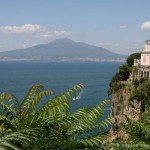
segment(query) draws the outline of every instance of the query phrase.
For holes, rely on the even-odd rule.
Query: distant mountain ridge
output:
[[[62,38],[64,39],[57,39],[47,44],[42,44],[27,48],[23,49],[19,49],[0,53],[0,60],[4,61],[15,60],[24,60],[31,61],[29,60],[38,61],[83,61],[97,61],[122,60],[126,58],[126,57],[127,56],[114,53],[104,48],[99,47],[90,45],[85,43],[79,42],[75,42],[67,38]]]

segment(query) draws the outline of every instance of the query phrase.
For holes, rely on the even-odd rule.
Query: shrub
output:
[[[121,65],[119,69],[119,73],[121,78],[121,81],[126,81],[129,77],[129,68],[126,64],[122,64],[124,65]]]
[[[128,57],[126,61],[128,66],[131,67],[132,67],[134,63],[134,59],[140,59],[141,57],[141,53],[134,53],[132,54]]]

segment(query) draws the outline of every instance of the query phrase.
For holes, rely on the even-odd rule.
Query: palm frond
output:
[[[84,85],[80,84],[73,87],[67,91],[62,94],[57,96],[52,99],[47,100],[47,101],[38,111],[37,109],[33,116],[32,114],[20,122],[19,129],[21,126],[32,125],[30,124],[34,125],[35,121],[40,123],[41,121],[42,123],[49,118],[49,120],[52,124],[55,120],[56,121],[64,116],[64,114],[68,113],[69,107],[70,109],[69,101],[73,99],[75,95],[77,96],[82,89]]]
[[[103,147],[102,143],[105,136],[105,133],[104,136],[101,132],[100,134],[97,134],[93,136],[91,136],[84,138],[81,139],[76,141],[76,148],[79,149],[92,149],[90,150],[94,149],[97,150],[101,148],[103,148]]]
[[[132,120],[126,117],[127,122],[128,124],[127,123],[128,128],[126,128],[128,132],[132,133],[133,134],[140,135],[141,137],[142,138],[146,140],[146,139],[150,139],[150,128],[146,126],[141,122]]]
[[[65,100],[70,101],[68,100],[73,100],[74,97],[78,97],[77,96],[81,91],[83,88],[83,84],[79,84],[75,86],[74,86],[65,92],[60,95],[59,95],[52,99],[47,101],[43,106],[41,109],[42,110],[46,110],[49,106],[51,107],[55,106],[53,104],[53,101],[61,101]]]
[[[55,115],[64,114],[62,113],[67,112],[70,106],[69,103],[70,100],[73,100],[74,97],[78,95],[81,90],[82,90],[83,86],[84,85],[80,84],[78,85],[77,85],[73,87],[67,91],[62,94],[57,96],[54,98],[47,101],[37,113],[38,115],[38,120],[39,118],[43,118],[43,119],[47,117],[47,116],[51,117],[50,116],[54,117]]]
[[[98,105],[93,108],[83,108],[79,109],[76,111],[72,113],[66,114],[61,115],[59,118],[59,115],[56,121],[55,119],[55,124],[57,124],[61,129],[62,127],[65,131],[64,135],[65,134],[70,137],[75,135],[76,136],[89,132],[96,129],[100,129],[101,126],[104,130],[105,129],[109,127],[110,127],[111,122],[109,117],[107,117],[104,119],[100,118],[103,117],[103,111],[102,107],[107,107],[105,106],[109,101],[110,100],[105,100],[101,102]],[[49,126],[54,123],[54,122],[51,117],[47,117],[44,122],[45,122],[46,125]]]
[[[89,125],[89,126],[93,126],[95,125],[94,123],[98,124],[98,120],[102,115],[103,117],[103,107],[106,107],[109,102],[109,100],[104,100],[101,102],[93,108],[84,108],[80,109],[73,113],[68,114],[67,116],[62,118],[60,121],[58,119],[58,124],[62,124],[62,125],[67,127],[68,129],[71,128],[75,128],[79,129],[80,126],[84,126],[82,127],[84,128]],[[110,124],[109,120],[108,120],[104,122],[101,122],[101,125],[104,126],[109,123]],[[72,127],[73,126],[75,127]]]
[[[28,117],[29,113],[30,112],[34,113],[35,108],[38,103],[39,103],[41,99],[50,95],[54,93],[50,90],[45,90],[43,91],[44,88],[45,87],[39,84],[36,85],[32,86],[27,94],[24,99],[22,103],[21,102],[20,111],[21,109],[20,113],[21,117],[22,118],[24,119]]]
[[[20,106],[20,108],[26,108],[31,102],[31,101],[35,99],[36,95],[44,89],[44,86],[40,84],[35,84],[37,85],[33,85],[29,90],[25,97]]]
[[[4,136],[0,138],[0,148],[7,149],[20,150],[20,148],[23,149],[26,147],[30,146],[32,144],[36,141],[37,141],[40,134],[42,130],[41,128],[35,128],[33,129],[27,129],[19,130],[19,131],[8,134],[7,134]]]
[[[26,116],[28,112],[31,112],[33,114],[35,110],[36,105],[38,105],[41,99],[48,96],[53,94],[54,93],[50,90],[44,90],[46,91],[42,91],[37,94],[33,100],[31,100],[29,104],[24,108],[23,115]]]
[[[5,92],[3,93],[1,93],[0,96],[0,112],[1,116],[0,118],[1,122],[0,120],[1,123],[0,124],[4,126],[5,130],[7,130],[11,127],[14,130],[16,128],[17,122],[17,109],[19,108],[19,104],[16,97],[13,95],[9,93]]]
[[[108,129],[110,124],[110,119],[107,115],[105,119],[104,112],[104,108],[109,104],[109,100],[105,99],[93,108],[87,108],[87,107],[79,109],[74,112],[70,112],[70,102],[74,100],[80,93],[83,88],[83,84],[79,84],[71,88],[67,91],[51,99],[48,99],[46,103],[40,108],[35,108],[42,98],[46,97],[52,94],[52,91],[44,90],[44,86],[38,84],[33,86],[32,86],[18,109],[10,109],[8,104],[8,108],[4,105],[4,109],[8,110],[18,116],[15,116],[18,120],[16,127],[15,125],[15,130],[11,130],[12,133],[8,133],[1,134],[0,141],[0,148],[5,150],[10,149],[10,150],[29,149],[34,149],[38,150],[43,149],[97,149],[101,148],[102,140],[103,142],[104,132],[100,129]],[[9,117],[7,124],[12,123],[13,126],[14,119],[10,120],[9,121]],[[3,122],[8,120],[7,119],[6,115],[4,119],[3,117]]]
[[[7,92],[4,92],[0,94],[0,105],[2,109],[3,114],[4,113],[9,113],[7,112],[11,113],[14,113],[15,115],[15,111],[19,108],[19,103],[17,99],[14,95]]]

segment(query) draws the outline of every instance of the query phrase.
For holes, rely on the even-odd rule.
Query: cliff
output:
[[[125,119],[124,115],[125,115],[129,118],[133,120],[138,120],[142,109],[142,105],[141,101],[133,100],[135,101],[130,101],[130,99],[133,94],[133,89],[130,88],[133,86],[132,83],[128,83],[128,81],[126,84],[127,86],[119,90],[112,94],[112,102],[111,115],[113,119],[113,123],[111,131],[114,136],[119,137],[120,132],[122,132],[122,127],[125,123]]]
[[[149,76],[142,76],[142,74],[139,66],[133,66],[133,56],[132,59],[131,58],[132,55],[126,60],[131,60],[131,65],[127,62],[128,63],[121,66],[120,65],[119,71],[115,74],[110,83],[109,86],[108,94],[112,96],[111,116],[112,118],[112,127],[109,134],[104,142],[110,148],[114,150],[119,148],[122,149],[127,149],[124,147],[128,146],[132,149],[135,144],[137,149],[142,149],[146,150],[149,149],[150,139],[150,84],[150,80]]]
[[[146,86],[142,84],[145,83],[145,79],[137,80],[137,69],[139,68],[132,67],[131,71],[129,74],[129,76],[126,81],[120,81],[116,80],[116,75],[118,76],[118,73],[116,73],[116,74],[112,80],[110,83],[110,89],[112,97],[111,111],[112,123],[112,129],[110,130],[110,134],[108,139],[107,140],[111,141],[117,138],[121,138],[126,139],[128,138],[128,136],[124,130],[124,126],[126,122],[126,117],[132,120],[138,121],[140,115],[143,111],[143,106],[142,93],[138,92],[143,90],[141,88],[140,86],[143,85],[144,88]]]
[[[126,117],[132,120],[137,121],[138,121],[139,118],[141,113],[143,112],[143,105],[142,100],[140,100],[132,99],[133,95],[134,95],[135,89],[134,81],[129,81],[130,78],[129,77],[128,81],[118,82],[119,85],[122,84],[121,88],[112,93],[111,113],[112,121],[112,127],[104,143],[108,143],[116,140],[117,139],[121,139],[126,141],[130,140],[129,137],[128,133],[126,133],[126,129],[125,131],[124,126],[126,123]]]

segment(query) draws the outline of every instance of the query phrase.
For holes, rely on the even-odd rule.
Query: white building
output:
[[[147,77],[145,78],[150,78],[150,40],[146,40],[145,43],[145,47],[142,51],[141,54],[141,58],[140,60],[136,59],[134,61],[134,66],[137,66],[138,68],[138,74],[137,78],[140,79],[138,78],[143,78]]]
[[[150,40],[147,40],[145,43],[145,49],[143,49],[143,51],[141,53],[141,61],[140,65],[143,66],[150,66]]]

